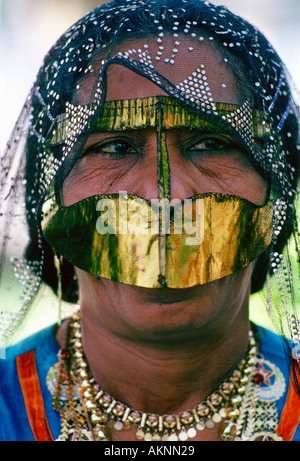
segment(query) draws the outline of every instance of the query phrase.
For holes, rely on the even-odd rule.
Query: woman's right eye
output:
[[[89,154],[101,155],[106,156],[110,158],[124,158],[128,156],[136,155],[137,153],[136,149],[129,143],[123,140],[114,140],[112,141],[103,141],[99,143],[94,144],[85,150],[84,155]]]

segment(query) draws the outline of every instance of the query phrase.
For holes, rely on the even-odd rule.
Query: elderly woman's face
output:
[[[149,333],[150,337],[167,329],[169,339],[172,330],[186,332],[191,336],[193,327],[197,328],[215,318],[220,322],[224,315],[229,323],[228,316],[236,316],[234,312],[244,306],[247,312],[249,289],[253,269],[251,265],[231,275],[210,283],[186,289],[147,289],[128,285],[101,278],[97,280],[91,274],[77,269],[82,306],[95,300],[99,305],[101,320],[114,330],[136,335]],[[266,201],[267,184],[249,161],[242,149],[228,134],[204,132],[183,128],[167,130],[167,146],[170,164],[171,186],[171,198],[182,200],[200,193],[217,192],[241,196],[260,206]],[[157,134],[155,128],[116,132],[99,132],[90,135],[79,159],[64,183],[62,197],[65,207],[92,195],[124,192],[134,194],[149,200],[157,198]],[[197,52],[190,54],[189,63],[191,70],[204,63],[211,94],[214,101],[236,104],[243,104],[246,98],[240,90],[232,73],[218,52],[207,44],[198,44]],[[165,94],[161,89],[148,80],[120,65],[111,65],[107,71],[107,101],[151,97]],[[160,74],[168,75],[172,69],[172,80],[177,84],[186,78],[187,70],[181,65],[180,55],[176,58],[179,65],[169,66],[163,62],[156,67]],[[75,104],[87,104],[95,83],[93,75],[83,82],[76,96]],[[124,52],[129,46],[124,43],[119,49]],[[131,47],[139,47],[139,41],[130,43]],[[190,38],[182,38],[188,47]]]
[[[157,141],[156,130],[151,128],[119,132],[94,133],[89,136],[80,158],[63,184],[63,203],[67,206],[92,195],[112,193],[123,191],[140,196],[149,200],[157,198]],[[167,130],[167,144],[171,174],[171,198],[182,200],[195,194],[210,192],[218,192],[241,196],[258,205],[264,204],[266,196],[266,182],[250,163],[242,149],[228,134],[205,133],[183,128]],[[214,101],[236,104],[243,104],[246,98],[236,83],[235,77],[218,52],[211,45],[197,44],[198,51],[190,54],[189,64],[191,69],[195,69],[202,62],[205,67],[207,81]],[[165,94],[161,89],[148,80],[120,65],[111,65],[107,72],[108,89],[107,90],[107,101],[143,98]],[[172,79],[178,84],[186,77],[187,71],[183,66],[174,64],[171,70],[164,62],[156,67],[164,76],[173,71]],[[76,95],[76,103],[87,104],[94,84],[93,78],[87,78]],[[138,48],[142,44],[132,41],[129,47]],[[124,52],[129,46],[124,44],[118,48]],[[181,41],[185,41],[188,48],[190,39],[183,37]],[[176,62],[181,63],[180,52]]]

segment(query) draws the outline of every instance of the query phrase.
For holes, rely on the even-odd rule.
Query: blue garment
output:
[[[58,437],[60,433],[60,420],[58,412],[53,410],[52,401],[52,396],[46,386],[46,377],[50,367],[58,361],[57,355],[60,348],[55,338],[56,325],[53,325],[9,348],[5,352],[5,359],[0,360],[0,441],[35,441],[34,437],[29,423],[19,382],[16,366],[16,357],[31,350],[35,349],[36,366],[40,382],[40,385],[44,400],[44,404],[50,429],[54,439]]]
[[[36,364],[37,369],[46,412],[50,429],[53,436],[54,440],[60,435],[60,423],[59,414],[53,410],[52,401],[52,397],[46,385],[46,377],[49,370],[58,360],[57,355],[59,350],[59,346],[55,338],[56,325],[53,325],[11,347],[6,350],[5,359],[0,360],[0,441],[33,441],[34,437],[29,423],[17,374],[16,363],[16,357],[33,349],[35,350]],[[280,369],[284,376],[286,381],[286,388],[284,394],[277,402],[278,415],[280,415],[285,402],[289,381],[289,372],[282,343],[281,338],[265,328],[258,327],[258,337],[260,344],[260,352],[264,355],[265,359],[273,363]],[[300,425],[294,437],[294,441],[300,441]]]

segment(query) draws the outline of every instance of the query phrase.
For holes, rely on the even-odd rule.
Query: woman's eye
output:
[[[195,153],[199,152],[204,153],[213,153],[217,152],[222,153],[231,147],[232,147],[232,142],[229,140],[223,138],[207,136],[208,137],[203,137],[202,139],[198,140],[198,142],[189,147],[187,150],[188,153]]]
[[[90,154],[103,155],[107,156],[111,158],[122,158],[131,155],[135,155],[136,151],[128,142],[120,140],[116,140],[114,141],[108,141],[95,144],[86,149],[85,154]]]

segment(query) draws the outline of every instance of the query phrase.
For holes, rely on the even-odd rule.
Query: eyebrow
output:
[[[66,112],[58,116],[49,133],[47,143],[53,145],[62,144],[70,135],[71,129],[73,137],[76,131],[80,134],[84,132],[92,133],[107,132],[117,132],[155,127],[160,123],[164,129],[177,128],[188,128],[206,132],[210,131],[220,133],[245,130],[253,133],[254,138],[261,139],[270,135],[270,128],[265,115],[261,112],[250,107],[250,103],[246,101],[243,105],[237,105],[226,103],[206,102],[206,112],[197,113],[183,106],[174,98],[166,96],[157,96],[145,98],[111,101],[105,103],[100,115],[92,129],[89,122],[89,116],[93,114],[93,105],[77,106],[68,103]],[[205,115],[216,115],[221,118],[223,123],[218,124],[218,118],[212,123],[212,118]]]

